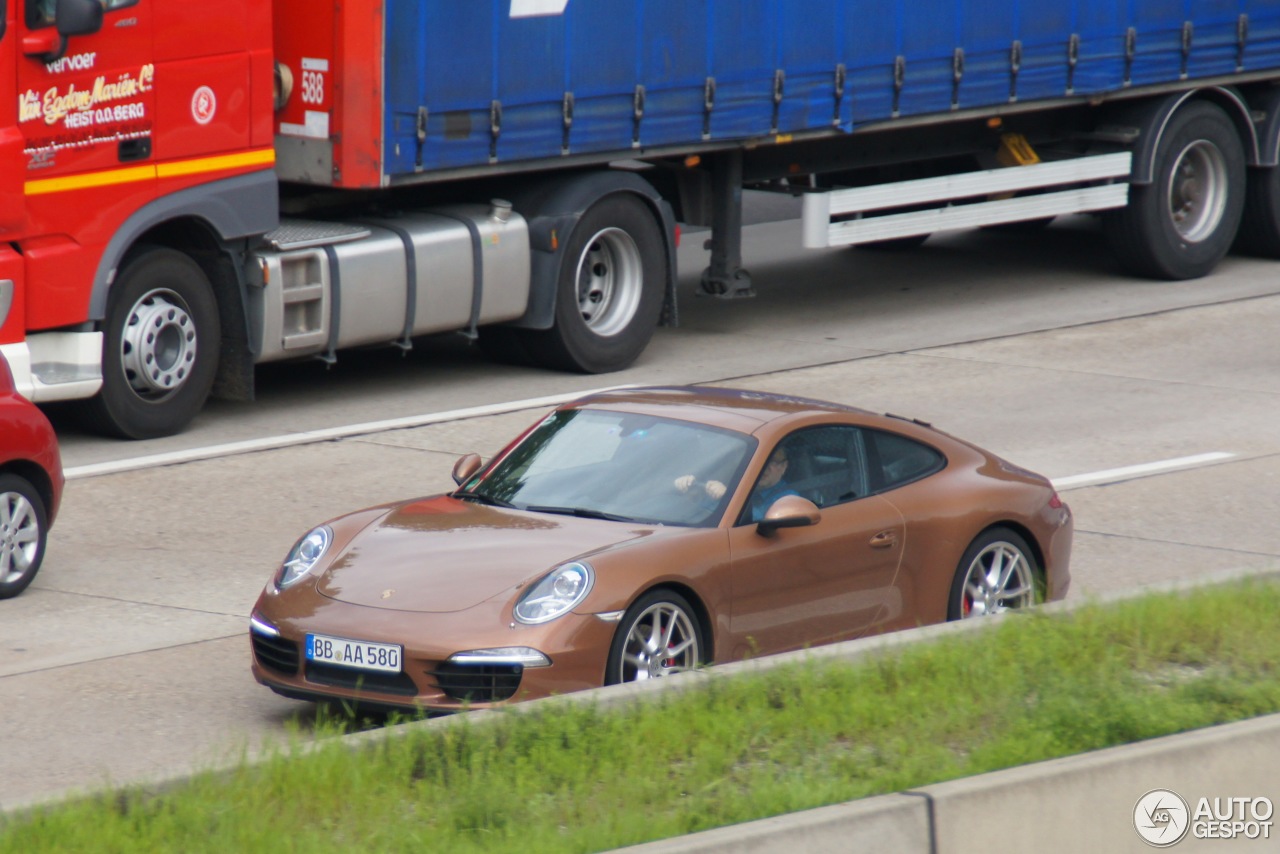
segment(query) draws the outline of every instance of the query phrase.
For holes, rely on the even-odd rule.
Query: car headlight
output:
[[[514,609],[514,616],[519,622],[527,624],[541,624],[559,617],[576,607],[588,594],[593,584],[593,572],[590,566],[583,562],[572,562],[557,568],[531,587],[520,599]]]
[[[298,541],[287,555],[277,576],[276,583],[277,588],[282,590],[290,586],[309,573],[326,552],[333,539],[333,531],[327,526],[321,526],[314,529]]]

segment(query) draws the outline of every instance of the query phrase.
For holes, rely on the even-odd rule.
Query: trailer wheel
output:
[[[95,429],[125,438],[140,439],[171,435],[184,429],[201,409],[211,389],[216,371],[221,337],[217,305],[207,276],[190,257],[172,249],[150,248],[125,263],[110,297],[104,332],[103,385],[99,395],[87,402],[86,417]]]
[[[1280,258],[1280,167],[1249,169],[1245,208],[1234,248],[1244,253],[1266,258]]]
[[[1180,280],[1200,277],[1210,273],[1230,248],[1236,236],[1244,206],[1246,169],[1242,145],[1231,121],[1218,106],[1196,101],[1174,114],[1155,152],[1153,183],[1130,186],[1129,206],[1105,214],[1108,238],[1122,265],[1131,273],[1148,277]]]
[[[665,247],[657,221],[644,203],[628,194],[614,194],[597,201],[578,221],[563,252],[557,285],[554,327],[548,330],[532,332],[522,338],[532,356],[546,366],[587,373],[601,373],[623,369],[636,360],[651,338],[661,311],[667,275]]]

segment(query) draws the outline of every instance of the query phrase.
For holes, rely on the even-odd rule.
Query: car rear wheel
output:
[[[0,599],[12,598],[22,592],[33,580],[43,559],[47,534],[47,515],[44,503],[37,490],[27,480],[12,474],[0,475]]]
[[[948,620],[955,620],[1001,613],[1008,610],[1028,607],[1040,600],[1040,573],[1033,553],[1024,539],[1013,531],[1003,528],[996,528],[985,532],[974,540],[961,558],[952,587],[948,611]]]
[[[693,669],[702,662],[704,648],[702,629],[692,608],[682,596],[670,590],[656,590],[643,596],[626,611],[611,646],[606,673],[606,684],[643,681]]]

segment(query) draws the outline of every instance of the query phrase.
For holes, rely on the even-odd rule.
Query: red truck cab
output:
[[[148,248],[173,243],[175,234],[196,247],[263,232],[275,221],[270,4],[231,0],[213,5],[117,0],[6,0],[0,40],[0,90],[18,95],[0,99],[0,345],[12,365],[19,391],[37,402],[83,397],[100,387],[99,420],[142,424],[136,435],[169,431],[161,422],[146,429],[148,407],[192,387],[184,381],[169,389],[179,373],[200,372],[199,348],[219,349],[217,324],[193,331],[194,306],[216,282],[198,282],[196,288],[167,284]],[[126,294],[123,286],[139,279],[121,275],[130,265],[149,264],[152,270]],[[152,323],[152,341],[127,332],[143,320]],[[234,181],[255,174],[258,190],[248,194]],[[216,360],[206,360],[212,367],[196,378],[206,395]],[[181,273],[173,258],[160,258],[159,268]],[[267,209],[245,214],[245,200]]]

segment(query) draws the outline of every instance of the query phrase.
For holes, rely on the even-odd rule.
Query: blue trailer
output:
[[[589,154],[647,153],[705,143],[735,143],[782,135],[848,134],[904,118],[951,115],[974,109],[997,115],[1011,104],[1049,104],[1108,97],[1151,87],[1193,88],[1196,81],[1239,81],[1280,67],[1280,3],[1254,0],[1043,0],[573,0],[543,3],[502,0],[403,0],[387,4],[385,164],[390,176]]]
[[[1139,276],[1181,280],[1206,275],[1232,249],[1280,258],[1280,0],[391,0],[321,4],[306,0],[270,0],[271,33],[261,4],[232,0],[213,18],[168,0],[7,0],[0,30],[0,78],[21,83],[6,99],[17,128],[0,139],[27,156],[8,180],[49,223],[34,237],[79,247],[80,280],[38,239],[0,271],[0,286],[22,277],[8,270],[43,264],[50,283],[38,302],[50,316],[82,293],[87,308],[0,343],[24,394],[40,402],[90,396],[90,419],[113,433],[140,438],[177,431],[192,419],[209,393],[251,398],[256,363],[305,358],[333,361],[345,347],[411,346],[417,336],[460,329],[496,358],[584,372],[616,371],[637,359],[659,323],[675,323],[677,223],[711,227],[703,292],[725,298],[751,296],[753,283],[741,260],[743,190],[760,189],[799,197],[805,247],[914,246],[938,231],[1015,224],[1031,227],[1065,214],[1095,213],[1121,268]],[[75,186],[98,192],[119,225],[80,235],[71,225],[76,205],[49,206]],[[154,167],[156,153],[198,149],[219,154]],[[155,197],[108,196],[101,187],[139,187],[158,179]],[[85,129],[95,115],[129,117],[108,133]],[[98,99],[138,99],[89,116]],[[166,334],[144,335],[139,317],[154,318]]]
[[[1262,254],[1277,253],[1275,81],[1280,74],[1280,3],[1273,0],[520,0],[442,1],[388,3],[383,169],[391,186],[463,177],[600,169],[623,159],[650,165],[649,181],[684,221],[712,226],[712,256],[702,287],[722,297],[751,295],[750,277],[741,267],[739,194],[744,186],[766,186],[804,196],[805,246],[910,245],[939,230],[1047,220],[1063,214],[1106,210],[1112,243],[1124,267],[1137,275],[1177,279],[1205,275],[1233,243]],[[546,298],[516,326],[546,329],[555,322]]]

